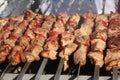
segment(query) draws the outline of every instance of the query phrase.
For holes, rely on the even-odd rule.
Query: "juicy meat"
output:
[[[28,21],[31,21],[36,15],[36,13],[35,13],[31,10],[26,9],[23,11],[24,17],[24,19]]]
[[[61,22],[63,21],[58,20],[55,24],[53,30],[54,31],[61,33],[63,33],[65,31],[65,27],[62,27],[65,25]]]
[[[120,18],[120,17],[119,13],[114,13],[112,11],[109,17],[109,20],[115,19],[116,18]]]
[[[9,22],[13,24],[17,24],[21,23],[24,19],[24,15],[20,15],[20,16],[13,15],[12,17],[11,15]]]
[[[0,47],[0,53],[1,51],[0,56],[5,58],[2,59],[1,57],[2,60],[0,62],[4,62],[3,59],[4,59],[9,55],[11,50],[15,45],[19,37],[21,37],[23,33],[26,29],[28,25],[29,21],[30,20],[21,20],[24,18],[20,16],[22,18],[20,19],[16,16],[15,16],[11,18],[10,23],[12,23],[12,27],[11,26],[9,27],[11,28],[6,28],[8,29],[4,28],[10,33],[10,31],[11,33],[10,35],[7,39],[3,41],[3,43]],[[31,20],[32,19],[35,17],[33,16],[31,16]],[[17,26],[15,28],[17,29],[14,29],[13,27],[14,26]],[[11,31],[12,28],[15,30],[12,31],[12,33]],[[30,17],[29,15],[25,15],[26,17],[29,16]],[[29,10],[31,13],[33,12]],[[20,60],[16,58],[18,61]],[[2,54],[3,53],[5,54]]]
[[[44,51],[41,53],[41,56],[52,59],[53,60],[57,58],[56,54],[57,56],[57,49],[60,47],[57,39],[55,38],[48,38],[46,43],[44,47]]]
[[[120,49],[118,48],[116,49],[107,49],[107,52],[104,62],[105,60],[106,70],[108,70],[108,71],[112,69],[113,66],[120,66],[120,59],[119,61],[120,57]],[[119,62],[119,63],[118,64],[118,62]]]
[[[58,32],[60,34],[64,32],[65,30],[65,25],[69,18],[69,15],[64,13],[59,13],[57,22],[55,24],[53,30],[54,31]]]
[[[84,22],[90,22],[94,20],[95,16],[91,11],[87,11],[89,12],[86,12],[83,14]]]
[[[55,14],[49,14],[51,15],[47,16],[44,22],[41,27],[38,28],[33,31],[36,35],[37,36],[33,39],[32,40],[30,44],[32,44],[24,51],[25,52],[21,54],[21,58],[23,62],[32,62],[36,60],[39,60],[40,58],[39,54],[43,51],[43,46],[47,37],[47,35],[49,31],[52,27],[53,23],[55,22],[56,18],[54,15]]]
[[[30,40],[35,38],[35,34],[33,33],[34,32],[29,29],[27,29],[26,34],[25,32],[24,36],[21,37],[19,41],[19,46],[20,46],[24,49],[29,46],[29,44]]]
[[[116,48],[120,48],[120,37],[110,37],[108,40],[108,47],[109,49]]]
[[[102,20],[103,21],[107,23],[108,21],[108,17],[109,16],[105,15],[99,14],[101,15],[97,15],[95,21],[96,22],[98,22]]]
[[[64,46],[66,45],[74,42],[75,36],[74,37],[73,33],[69,32],[65,32],[61,34],[61,45]]]
[[[9,19],[5,17],[6,18],[0,18],[0,32],[2,30],[3,26],[7,24],[9,21]]]
[[[76,35],[74,36],[79,36],[86,35],[90,34],[92,32],[92,28],[94,23],[92,22],[88,22],[81,24],[81,25],[80,29],[75,30],[74,34]]]
[[[91,51],[97,51],[95,50],[103,51],[106,47],[107,34],[106,30],[102,30],[102,31],[93,32],[93,34],[91,36],[91,45],[92,43],[91,47]]]
[[[77,25],[79,24],[80,16],[77,14],[73,14],[75,15],[72,15],[68,22],[67,22],[65,26],[66,26],[66,30],[69,31],[75,31],[73,30],[77,29]]]
[[[99,65],[99,67],[102,67],[104,63],[103,58],[104,57],[103,52],[99,51],[90,51],[88,54],[89,58],[90,58],[92,63],[96,65]],[[98,57],[98,55],[99,55],[99,56]]]
[[[52,60],[56,59],[57,57],[57,50],[58,50],[60,46],[59,39],[59,34],[60,34],[65,31],[65,25],[68,19],[69,19],[69,15],[65,13],[60,13],[59,12],[58,17],[57,21],[56,21],[54,26],[53,27],[52,31],[49,33],[49,37],[46,42],[44,48],[43,52],[41,54],[42,57],[48,58]]]
[[[11,53],[8,58],[11,62],[12,60],[12,65],[16,65],[21,62],[21,58],[19,54],[22,52],[23,52],[23,50],[21,46],[18,45],[13,48]]]
[[[83,44],[84,45],[89,46],[90,44],[90,36],[82,35],[84,36],[76,36],[75,39],[75,43],[79,45]]]
[[[39,60],[41,58],[39,56],[40,52],[44,49],[38,44],[40,43],[36,42],[34,43],[34,47],[32,47],[28,48],[25,52],[22,53],[25,55],[21,55],[22,61],[25,62],[25,61],[29,62],[33,62],[35,60]],[[37,44],[37,45],[36,46],[36,44]],[[26,57],[23,57],[24,56]]]
[[[95,22],[96,22],[95,26],[95,30],[94,31],[91,35],[91,45],[90,52],[88,54],[89,59],[90,58],[92,63],[99,66],[100,67],[102,67],[104,63],[103,57],[104,59],[104,55],[103,51],[104,51],[106,47],[107,33],[107,29],[108,23],[107,25],[108,20],[107,16],[103,15],[97,15]]]
[[[86,64],[86,57],[87,49],[88,47],[84,45],[81,45],[74,54],[73,58],[74,56],[74,64],[79,64],[79,62],[81,66],[82,66]]]
[[[119,35],[120,34],[119,30],[120,32],[120,26],[119,28],[120,22],[120,18],[115,18],[117,19],[113,19],[111,20],[109,25],[110,25],[108,29],[108,39],[110,37]]]
[[[23,17],[25,16],[11,16],[9,21],[2,29],[0,33],[0,43],[7,38],[8,38],[12,31],[16,30],[18,26],[23,20],[24,18]]]
[[[76,48],[77,50],[78,45],[74,43],[75,37],[74,32],[73,31],[77,29],[77,25],[79,24],[80,16],[78,14],[74,14],[74,16],[73,14],[67,22],[65,26],[65,32],[62,33],[61,36],[60,40],[62,48],[60,50],[59,57],[61,57],[64,61],[64,71],[68,69],[69,67],[69,56],[71,56],[74,51],[75,53]]]
[[[79,64],[80,62],[80,66],[82,66],[86,64],[86,58],[89,46],[90,46],[90,35],[91,35],[94,23],[93,21],[95,16],[94,17],[93,13],[89,12],[87,12],[83,14],[83,18],[84,20],[79,29],[78,29],[74,32],[75,36],[75,41],[77,45],[78,43],[78,48],[75,52],[73,57],[74,59],[74,64]]]
[[[63,59],[67,61],[69,60],[69,56],[76,50],[78,45],[74,43],[69,43],[69,44],[65,46],[65,47],[59,54],[59,56]]]
[[[9,39],[4,40],[4,44],[8,44],[12,47],[15,46],[15,43],[20,36],[22,36],[22,34],[25,30],[28,24],[25,20],[24,22],[20,23],[19,26],[20,27],[16,27],[18,28],[13,32],[11,34],[8,38]]]
[[[43,22],[42,27],[47,29],[48,31],[49,32],[53,26],[53,24],[56,20],[56,16],[54,14],[50,14],[50,15],[46,17],[44,23]]]
[[[11,48],[10,45],[6,45],[8,44],[4,45],[1,47],[0,48],[0,63],[2,63],[6,60],[7,56],[10,52]]]
[[[108,43],[107,44],[108,46],[105,58],[104,60],[106,69],[107,70],[109,71],[112,70],[113,67],[116,66],[120,67],[120,59],[119,61],[120,57],[120,50],[119,46],[120,40],[119,42],[120,31],[119,33],[120,29],[120,15],[117,13],[114,13],[110,14],[110,20],[108,30]]]

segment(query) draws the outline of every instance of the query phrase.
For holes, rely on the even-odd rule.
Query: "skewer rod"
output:
[[[7,70],[8,70],[12,63],[10,62],[2,73],[0,77],[0,80],[2,80]]]
[[[77,80],[79,80],[80,69],[81,67],[79,62],[78,71],[77,76]]]
[[[48,59],[43,59],[43,60],[39,69],[36,75],[34,80],[40,80],[42,74],[44,70],[47,63]]]
[[[25,73],[29,67],[31,63],[25,63],[25,64],[21,72],[18,76],[16,80],[22,80],[23,77]]]
[[[112,80],[118,80],[118,75],[117,71],[118,73],[118,69],[115,65],[115,67],[113,67],[113,75]]]
[[[60,74],[61,74],[64,62],[64,61],[65,60],[61,59],[59,64],[58,67],[57,72],[56,72],[54,80],[60,80]]]
[[[95,65],[94,78],[93,80],[99,80],[99,75],[100,67],[97,65]]]

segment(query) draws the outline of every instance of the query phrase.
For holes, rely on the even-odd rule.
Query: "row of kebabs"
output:
[[[98,65],[101,67],[105,64],[106,68],[106,70],[111,70],[113,66],[120,66],[120,45],[119,47],[120,41],[120,14],[116,13],[112,13],[109,15],[96,15],[91,12],[87,12],[85,13],[81,16],[77,14],[69,15],[65,13],[60,13],[56,16],[53,14],[48,15],[50,16],[45,17],[41,14],[35,13],[30,10],[23,10],[23,15],[17,16],[12,16],[9,18],[0,18],[0,63],[2,63],[7,59],[12,62],[12,65],[16,65],[20,63],[21,62],[32,62],[36,60],[40,60],[40,56],[41,57],[47,58],[53,60],[57,59],[58,56],[63,59],[64,59],[64,70],[66,70],[69,66],[69,56],[73,55],[74,63],[75,64],[80,64],[80,66],[84,66],[86,63],[86,57],[88,56],[93,64]]]

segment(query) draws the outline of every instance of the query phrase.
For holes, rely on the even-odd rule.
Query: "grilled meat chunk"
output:
[[[93,13],[89,12],[86,12],[86,14],[85,12],[83,16],[84,20],[79,29],[74,32],[75,36],[75,41],[78,45],[79,43],[78,48],[75,52],[73,58],[74,56],[74,64],[79,64],[80,62],[80,66],[82,66],[86,64],[86,58],[88,51],[88,49],[90,45],[90,35],[91,35],[94,24],[94,22],[93,22],[95,15],[94,17]]]

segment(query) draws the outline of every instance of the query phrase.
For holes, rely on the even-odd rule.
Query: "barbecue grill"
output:
[[[97,78],[99,78],[99,80],[113,80],[112,79],[116,80],[118,76],[116,73],[117,73],[117,71],[112,73],[115,75],[114,78],[112,77],[111,73],[106,71],[104,67],[100,69],[100,77],[99,74],[99,69],[96,68],[97,72],[94,73],[94,70],[95,66],[91,64],[89,59],[87,59],[87,62],[85,66],[80,68],[80,66],[76,65],[74,65],[72,59],[73,61],[72,56],[70,56],[71,64],[71,65],[70,69],[64,72],[65,71],[62,71],[63,66],[63,62],[59,57],[56,61],[55,59],[54,61],[42,58],[40,61],[36,61],[32,63],[20,63],[19,65],[15,66],[11,66],[11,63],[6,60],[3,64],[0,64],[0,74],[1,72],[0,80],[37,80],[94,80],[98,80]],[[7,1],[7,4],[4,10],[3,9],[0,16],[2,17],[6,16],[8,17],[12,15],[18,15],[22,14],[22,12],[25,8],[30,9],[35,12],[37,12],[45,15],[46,17],[50,12],[57,14],[60,12],[66,12],[69,14],[71,14],[78,13],[82,15],[83,13],[87,11],[87,9],[83,10],[82,11],[81,7],[84,2],[84,0],[40,0],[42,1],[36,0],[4,0]],[[91,2],[89,10],[92,10],[92,4],[93,4],[92,0],[91,1]],[[68,5],[65,4],[68,3]],[[2,6],[1,4],[0,6]],[[120,79],[119,77],[118,79]],[[103,4],[104,6],[104,3]],[[116,68],[115,69],[116,71]]]

